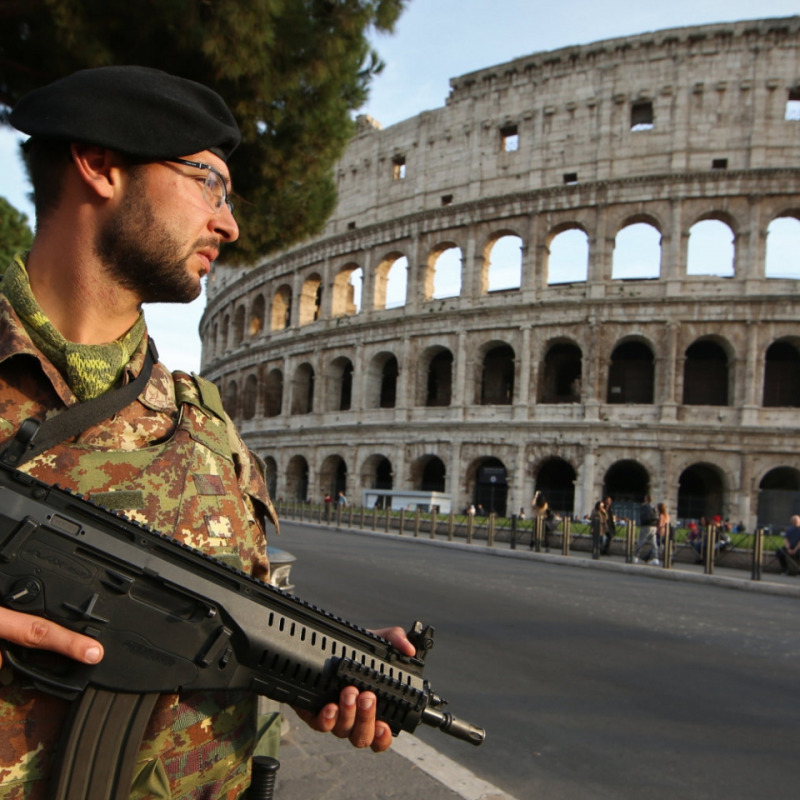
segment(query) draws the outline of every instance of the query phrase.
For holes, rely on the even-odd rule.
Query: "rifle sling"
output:
[[[158,358],[153,340],[149,339],[145,361],[139,375],[127,385],[117,388],[91,400],[75,404],[64,411],[42,422],[31,418],[24,422],[14,438],[0,454],[0,458],[4,463],[17,468],[37,455],[68,439],[78,435],[93,425],[109,418],[130,404],[141,394],[150,378],[153,367]]]
[[[55,800],[129,800],[136,758],[146,727],[159,693],[137,694],[125,694],[89,687],[73,703],[63,739],[60,743],[58,760],[52,773],[50,799]]]

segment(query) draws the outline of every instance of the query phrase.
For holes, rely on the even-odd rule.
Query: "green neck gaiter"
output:
[[[2,290],[27,330],[34,344],[60,371],[77,398],[82,401],[92,399],[104,393],[113,387],[132,355],[137,349],[146,331],[144,318],[141,312],[136,322],[128,332],[114,342],[100,345],[87,345],[68,342],[47,318],[32,293],[26,267],[18,256],[7,269],[2,281]]]

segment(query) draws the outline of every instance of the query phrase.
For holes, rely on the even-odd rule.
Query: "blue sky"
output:
[[[526,0],[411,0],[392,36],[376,35],[373,42],[386,64],[384,72],[373,81],[370,99],[361,111],[375,117],[385,127],[429,109],[442,106],[448,96],[450,78],[536,52],[666,28],[747,19],[788,16],[800,13],[797,0],[763,0],[759,4],[737,0],[676,0],[658,5],[637,0],[606,0],[602,3],[573,0],[545,4]],[[200,344],[197,328],[204,305],[204,297],[187,307],[150,305],[146,310],[150,329],[166,364],[173,369],[199,370]],[[33,218],[26,195],[29,190],[16,151],[16,138],[7,130],[0,133],[0,195]]]

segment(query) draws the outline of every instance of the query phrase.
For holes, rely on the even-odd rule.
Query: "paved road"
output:
[[[425,673],[435,689],[451,701],[450,711],[488,729],[487,743],[476,749],[429,728],[418,732],[421,739],[519,799],[573,800],[578,797],[659,800],[663,798],[796,798],[796,742],[800,740],[800,709],[795,699],[800,645],[797,598],[732,591],[713,586],[655,580],[642,575],[581,569],[491,556],[287,523],[278,544],[299,556],[293,574],[299,596],[362,625],[408,624],[418,616],[437,626],[437,641]]]

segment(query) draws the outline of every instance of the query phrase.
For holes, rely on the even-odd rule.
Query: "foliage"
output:
[[[3,273],[15,254],[25,252],[31,247],[33,235],[27,223],[27,216],[19,211],[4,198],[0,196],[0,275]]]
[[[132,0],[125,3],[109,3],[105,0],[0,0],[0,104],[10,107],[29,90],[78,69],[111,64],[139,64],[156,67],[206,84],[217,90],[229,104],[243,131],[243,144],[231,159],[237,214],[243,234],[238,244],[227,252],[229,260],[250,261],[319,232],[335,206],[336,194],[332,168],[354,131],[351,113],[365,102],[370,80],[383,66],[366,38],[372,28],[390,33],[408,0]]]

